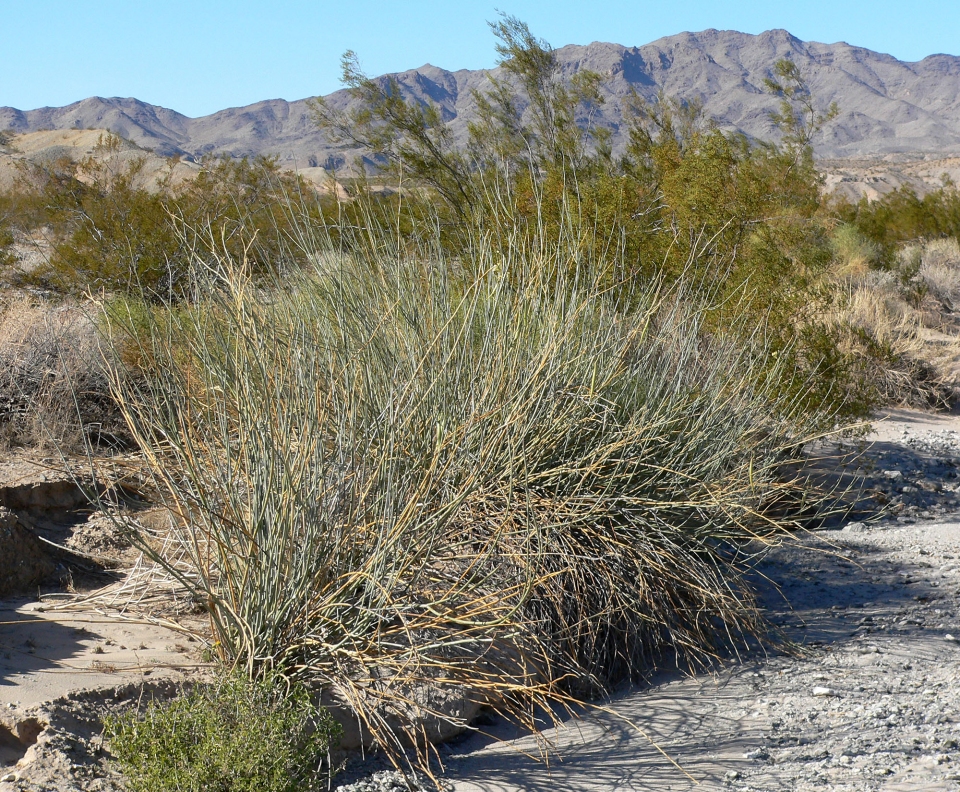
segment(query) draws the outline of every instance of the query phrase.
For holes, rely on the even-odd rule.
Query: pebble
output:
[[[835,689],[829,687],[817,686],[812,689],[812,695],[816,697],[832,697],[840,695]]]
[[[960,643],[960,639],[951,634],[947,633],[944,637],[946,641],[954,643]]]
[[[408,780],[398,771],[383,771],[375,774],[368,778],[352,784],[337,787],[335,792],[407,792],[411,790],[422,790],[426,788],[415,779]]]
[[[895,469],[883,471],[883,476],[891,480],[897,480],[902,478],[903,474],[901,470]]]

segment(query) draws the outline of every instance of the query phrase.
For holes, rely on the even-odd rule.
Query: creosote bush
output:
[[[110,751],[124,775],[129,792],[302,792],[327,789],[330,775],[329,752],[338,740],[340,728],[323,709],[316,706],[305,688],[268,677],[255,683],[240,674],[227,675],[210,684],[198,684],[170,702],[150,702],[142,713],[135,710],[107,719],[104,730]]]
[[[253,159],[205,158],[195,178],[174,185],[171,171],[144,185],[145,156],[131,156],[134,145],[106,132],[91,154],[77,163],[64,158],[53,162],[25,165],[15,187],[0,194],[0,266],[13,263],[9,250],[17,231],[26,238],[39,231],[50,251],[43,262],[27,272],[9,272],[18,283],[53,289],[62,294],[81,295],[117,292],[126,294],[163,292],[177,296],[190,267],[190,240],[180,233],[184,224],[209,228],[236,257],[246,255],[264,269],[281,259],[289,266],[299,248],[290,242],[293,217],[318,215],[317,195],[292,174],[281,170],[275,159],[260,157]]]

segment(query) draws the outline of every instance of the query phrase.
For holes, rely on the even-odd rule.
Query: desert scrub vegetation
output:
[[[960,239],[960,195],[955,184],[946,178],[941,187],[921,197],[913,188],[907,186],[896,189],[874,201],[863,199],[856,203],[845,200],[837,202],[834,210],[839,218],[855,227],[862,236],[878,247],[880,266],[896,266],[898,256],[903,246],[922,240],[931,241],[942,238]]]
[[[241,159],[205,158],[195,178],[174,184],[168,172],[153,183],[143,181],[144,157],[129,156],[132,144],[105,132],[91,154],[77,163],[64,158],[48,163],[24,163],[15,187],[0,196],[0,265],[5,265],[6,280],[14,285],[42,288],[73,296],[131,293],[143,295],[166,292],[176,295],[188,276],[189,251],[181,231],[184,226],[204,227],[239,257],[246,252],[238,246],[255,240],[256,261],[265,269],[281,258],[289,265],[301,249],[288,239],[298,226],[293,220],[318,215],[317,195],[292,174],[283,171],[272,158]],[[43,238],[45,251],[41,265],[19,271],[9,251],[17,236],[26,239],[38,234]]]
[[[930,241],[918,240],[898,248],[895,261],[889,262],[881,245],[863,234],[854,225],[842,224],[835,231],[836,258],[834,307],[826,321],[834,323],[839,343],[877,393],[882,403],[941,408],[951,406],[956,396],[959,347],[954,317],[954,300],[960,288],[960,251],[954,238],[940,238]]]
[[[859,358],[881,401],[940,407],[954,403],[957,391],[957,329],[954,316],[960,271],[957,244],[960,235],[960,194],[954,184],[946,179],[942,187],[921,197],[911,187],[900,188],[874,201],[831,201],[831,212],[836,219],[834,279],[839,286],[835,312],[844,346],[853,358]]]
[[[268,669],[332,694],[396,760],[411,745],[428,754],[425,718],[458,719],[434,706],[423,690],[448,685],[533,728],[535,708],[601,692],[668,656],[693,667],[749,646],[766,628],[742,576],[749,565],[748,542],[774,542],[817,499],[790,468],[805,441],[832,419],[780,387],[788,375],[769,362],[761,333],[710,328],[707,310],[680,287],[606,286],[606,263],[589,257],[603,242],[570,232],[541,247],[520,231],[509,245],[478,230],[475,244],[453,260],[441,240],[423,235],[421,248],[385,235],[362,255],[315,231],[311,262],[275,280],[258,277],[221,247],[196,248],[196,297],[167,311],[112,306],[111,331],[120,344],[152,362],[148,378],[117,378],[117,399],[149,466],[156,499],[177,516],[174,541],[153,554],[207,609],[220,660],[255,678]]]
[[[120,447],[129,442],[123,417],[114,400],[105,356],[110,354],[104,344],[95,306],[67,302],[55,303],[24,292],[8,291],[0,297],[0,442],[6,448],[19,447],[57,449],[68,452],[81,451],[91,446],[99,451]]]
[[[126,788],[132,792],[305,792],[328,788],[331,743],[336,743],[340,728],[324,710],[315,705],[306,689],[268,677],[256,682],[235,673],[191,688],[172,701],[149,702],[140,713],[135,710],[107,719],[104,732],[114,761],[123,772]]]
[[[708,307],[703,318],[710,327],[764,327],[771,361],[789,355],[798,378],[782,384],[816,408],[826,402],[849,416],[867,413],[875,397],[852,359],[843,352],[833,327],[822,319],[835,297],[828,276],[834,259],[830,231],[835,222],[822,199],[822,182],[813,164],[811,141],[836,109],[819,112],[800,73],[788,60],[774,65],[768,87],[783,100],[775,119],[780,129],[780,142],[756,142],[720,131],[693,103],[662,96],[650,103],[635,94],[624,118],[628,141],[622,151],[613,152],[610,131],[593,123],[591,109],[603,102],[600,75],[580,70],[572,81],[563,79],[552,49],[516,18],[504,16],[492,25],[503,75],[474,96],[478,111],[466,146],[457,146],[436,107],[405,101],[396,80],[364,76],[354,52],[343,56],[343,80],[353,100],[344,110],[316,101],[315,118],[329,134],[384,164],[380,177],[409,188],[392,198],[392,224],[413,238],[423,227],[422,217],[437,217],[443,246],[454,255],[472,243],[472,229],[481,225],[494,244],[511,244],[520,230],[535,244],[549,245],[567,227],[605,245],[589,252],[609,287],[638,278],[685,284]],[[593,236],[594,226],[611,232]]]
[[[797,468],[806,442],[869,403],[828,325],[818,315],[832,248],[808,151],[819,118],[792,110],[807,93],[794,70],[780,68],[784,144],[757,147],[718,132],[691,107],[664,98],[654,106],[637,105],[630,152],[615,159],[602,129],[578,130],[579,113],[601,97],[592,74],[562,85],[551,50],[516,21],[505,17],[496,29],[510,79],[478,97],[483,111],[467,151],[455,150],[431,109],[411,106],[346,62],[348,82],[365,109],[343,118],[317,110],[326,125],[384,155],[407,186],[387,195],[359,178],[350,201],[306,207],[294,192],[257,193],[246,165],[195,185],[207,207],[225,180],[224,214],[192,213],[162,193],[136,192],[130,175],[65,174],[69,189],[49,283],[65,291],[88,282],[115,293],[105,302],[112,394],[147,468],[147,494],[173,516],[166,543],[138,542],[209,614],[209,645],[222,664],[253,683],[275,676],[311,691],[358,723],[362,742],[380,746],[400,765],[408,749],[427,771],[437,721],[468,727],[469,707],[452,712],[430,692],[440,686],[537,730],[539,713],[610,689],[662,661],[696,668],[755,645],[767,632],[745,576],[756,553],[825,507]],[[115,731],[116,755],[177,756],[181,748],[162,749],[163,732]],[[164,221],[151,226],[121,212],[135,207]],[[40,178],[37,192],[63,197],[64,189]],[[153,249],[135,236],[141,231],[163,242]],[[251,210],[228,215],[257,194]],[[517,112],[514,93],[532,110]]]
[[[37,277],[65,292],[92,287],[112,292],[105,303],[111,395],[146,463],[149,496],[173,516],[167,543],[138,542],[209,614],[209,644],[222,664],[253,683],[278,676],[351,713],[365,741],[381,746],[397,763],[411,747],[425,766],[436,719],[466,726],[469,708],[451,714],[429,691],[444,686],[537,730],[536,712],[604,691],[666,658],[694,668],[756,644],[767,632],[745,577],[754,555],[827,507],[799,470],[807,442],[878,403],[893,367],[870,368],[877,361],[906,360],[917,337],[909,315],[876,300],[879,273],[891,272],[891,295],[908,303],[919,276],[943,292],[946,279],[910,255],[892,269],[883,247],[850,218],[844,226],[822,198],[809,143],[824,120],[792,63],[777,64],[769,88],[782,96],[780,142],[758,144],[721,133],[691,105],[669,99],[635,104],[628,149],[614,156],[607,132],[589,124],[589,107],[603,99],[596,74],[563,83],[549,47],[508,16],[494,25],[506,77],[476,97],[481,112],[466,149],[454,146],[435,107],[408,104],[390,82],[365,78],[351,55],[343,66],[356,105],[340,114],[319,103],[318,121],[388,165],[380,176],[397,188],[388,194],[359,171],[349,200],[311,198],[267,163],[220,163],[179,193],[137,191],[130,171],[112,175],[94,161],[56,183],[37,177],[38,217],[59,218],[55,253]],[[155,743],[159,733],[120,731],[114,739]]]

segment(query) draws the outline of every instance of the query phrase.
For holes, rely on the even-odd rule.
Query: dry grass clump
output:
[[[831,245],[834,258],[833,276],[843,279],[863,277],[873,268],[880,259],[881,253],[879,246],[865,237],[852,224],[840,224],[833,232],[831,239]]]
[[[953,238],[935,240],[915,250],[907,249],[904,253],[905,257],[918,256],[920,260],[918,277],[926,293],[938,301],[943,309],[951,311],[960,304],[960,244]]]
[[[101,337],[95,320],[96,307],[71,304],[53,304],[24,292],[7,292],[0,301],[0,442],[7,446],[52,447],[67,451],[81,449],[89,442],[99,446],[119,443],[124,424],[110,392],[109,379],[103,360]]]
[[[955,240],[939,240],[905,247],[899,253],[896,266],[891,269],[879,269],[879,248],[859,234],[853,226],[841,225],[835,230],[834,243],[835,266],[833,272],[835,297],[828,321],[839,332],[839,350],[858,359],[865,380],[872,383],[882,403],[944,408],[953,402],[956,392],[956,361],[960,356],[960,344],[953,319],[954,306],[960,295],[960,251]]]
[[[744,541],[773,538],[789,524],[771,515],[803,496],[803,484],[785,474],[816,421],[782,395],[760,350],[704,332],[701,313],[683,295],[598,288],[585,247],[559,239],[554,249],[529,246],[519,239],[502,254],[478,242],[470,257],[448,262],[436,247],[349,257],[326,248],[314,253],[318,266],[271,284],[252,282],[242,264],[213,249],[200,257],[197,301],[167,312],[113,311],[113,331],[136,357],[152,360],[151,377],[137,382],[117,374],[116,389],[131,431],[146,454],[158,499],[178,515],[176,540],[157,556],[207,608],[222,659],[255,675],[267,667],[337,691],[380,745],[394,751],[423,741],[421,715],[433,707],[417,691],[430,684],[455,685],[534,728],[534,707],[598,691],[639,672],[667,652],[693,665],[746,645],[764,629],[749,589],[742,583]]]

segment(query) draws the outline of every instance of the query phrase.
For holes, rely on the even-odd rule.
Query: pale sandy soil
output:
[[[870,438],[873,444],[860,464],[864,487],[860,516],[804,534],[769,554],[758,568],[756,580],[771,618],[796,650],[758,652],[696,677],[663,671],[645,686],[622,690],[607,702],[545,733],[553,745],[549,766],[536,762],[537,742],[494,719],[478,725],[478,731],[441,748],[443,782],[458,792],[534,790],[960,790],[960,442],[960,417],[892,410]],[[96,606],[60,610],[61,597],[0,603],[0,721],[0,791],[119,790],[119,779],[107,768],[100,738],[100,718],[145,696],[171,692],[163,677],[177,679],[199,660],[197,646],[160,627],[107,620]],[[376,761],[353,765],[343,782],[352,782],[379,767]],[[387,790],[390,782],[368,778],[353,789]]]
[[[90,609],[60,612],[48,610],[43,604],[34,601],[21,604],[6,602],[0,613],[0,708],[25,709],[66,695],[78,689],[110,687],[159,676],[169,676],[180,669],[196,667],[195,641],[175,631],[137,620],[125,620]]]
[[[770,616],[803,651],[799,656],[780,653],[757,657],[711,674],[660,680],[645,688],[622,691],[607,703],[610,712],[589,714],[546,733],[559,749],[549,768],[520,753],[536,753],[536,741],[526,736],[498,744],[475,734],[447,751],[447,778],[456,792],[546,790],[960,790],[960,530],[955,493],[960,452],[960,417],[891,410],[869,438],[874,444],[864,463],[868,494],[888,501],[890,512],[878,522],[847,522],[843,529],[817,530],[770,554],[758,571],[770,581],[762,586]],[[508,727],[500,724],[500,737],[509,736]]]
[[[817,162],[818,170],[824,175],[826,190],[855,202],[864,197],[871,201],[880,198],[893,190],[907,186],[913,189],[922,196],[943,186],[943,175],[947,176],[954,182],[960,182],[960,157],[935,158],[931,156],[903,154],[869,159],[828,159]]]
[[[194,639],[162,625],[163,608],[149,621],[126,601],[127,581],[149,570],[139,553],[127,545],[117,524],[89,509],[84,487],[90,492],[90,482],[83,479],[86,467],[80,462],[68,473],[60,460],[22,459],[0,463],[0,507],[17,515],[20,523],[41,538],[60,570],[70,569],[65,585],[46,585],[33,596],[17,595],[0,600],[0,789],[102,789],[104,769],[98,738],[103,714],[160,689],[166,696],[176,683],[202,672],[201,648]],[[0,568],[10,560],[0,557]]]

